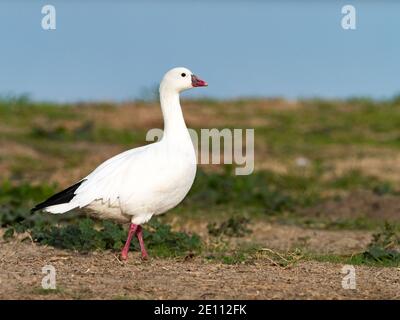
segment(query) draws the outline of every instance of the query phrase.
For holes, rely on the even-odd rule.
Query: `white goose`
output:
[[[127,240],[120,257],[126,261],[133,234],[137,236],[141,248],[142,258],[146,259],[148,255],[144,245],[141,225],[149,221],[153,215],[159,215],[178,205],[184,198],[193,184],[196,172],[196,160],[195,151],[183,117],[179,99],[179,92],[196,87],[208,86],[206,82],[195,76],[190,70],[181,67],[172,69],[165,74],[160,85],[160,99],[164,122],[164,133],[161,141],[126,151],[111,158],[103,163],[87,176],[74,185],[54,195],[45,201],[35,206],[31,211],[42,210],[56,214],[62,214],[74,209],[84,209],[88,214],[101,219],[110,219],[122,222],[131,222]]]

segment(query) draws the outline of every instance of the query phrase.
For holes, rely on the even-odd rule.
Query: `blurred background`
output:
[[[343,98],[354,96],[364,96],[376,98],[390,98],[399,91],[398,83],[400,47],[397,37],[400,24],[398,17],[400,3],[393,1],[350,1],[356,7],[357,30],[344,30],[341,26],[341,9],[348,1],[194,1],[109,1],[105,0],[75,1],[51,0],[57,11],[57,30],[45,32],[41,27],[41,8],[49,2],[34,0],[4,1],[0,2],[0,34],[2,41],[0,67],[0,94],[29,94],[32,99],[61,102],[100,100],[122,101],[146,97],[152,92],[164,72],[175,66],[186,66],[209,81],[210,86],[207,91],[190,93],[190,96],[209,96],[215,98],[259,97],[278,96],[291,99],[310,97]]]

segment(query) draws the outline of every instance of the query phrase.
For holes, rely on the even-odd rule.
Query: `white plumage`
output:
[[[194,76],[191,71],[185,68],[175,68],[166,73],[160,85],[160,99],[164,122],[164,133],[162,139],[158,142],[126,151],[111,158],[103,163],[81,181],[78,187],[69,191],[70,195],[65,191],[56,195],[35,207],[34,210],[42,209],[50,213],[61,214],[74,209],[85,209],[90,214],[102,219],[111,219],[123,222],[130,222],[135,225],[146,223],[152,216],[161,214],[178,205],[184,198],[192,186],[196,172],[196,157],[194,148],[183,117],[179,99],[179,93],[184,90],[199,86],[204,86],[208,84]],[[63,203],[63,199],[69,200]]]

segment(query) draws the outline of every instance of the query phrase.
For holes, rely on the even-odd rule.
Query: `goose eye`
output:
[[[184,73],[182,73],[181,76],[184,77],[187,75]]]

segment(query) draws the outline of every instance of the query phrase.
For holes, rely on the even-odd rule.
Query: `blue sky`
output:
[[[332,97],[367,96],[377,98],[388,98],[400,92],[400,40],[400,4],[393,1],[172,1],[110,1],[13,0],[3,0],[0,4],[0,94],[30,94],[33,99],[52,101],[111,100],[122,101],[136,98],[157,84],[165,71],[175,66],[186,66],[209,82],[210,86],[203,90],[194,90],[185,95],[192,97],[205,96],[220,98],[283,96],[292,99],[302,97]],[[45,32],[41,27],[41,7],[46,4],[55,5],[57,12],[57,30]],[[341,9],[344,4],[353,4],[357,11],[357,30],[343,30],[341,26]]]

